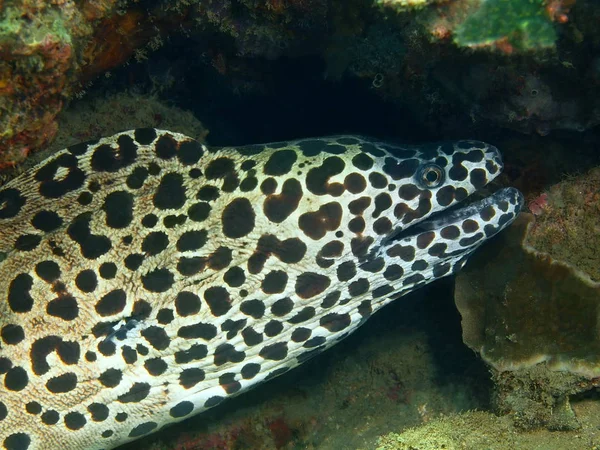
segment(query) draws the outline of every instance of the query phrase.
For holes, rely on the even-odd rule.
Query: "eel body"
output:
[[[456,272],[476,248],[512,222],[523,204],[522,194],[510,187],[462,208],[451,208],[497,176],[503,168],[497,148],[478,141],[460,141],[411,147],[394,145],[355,136],[338,136],[250,146],[210,148],[176,132],[140,128],[64,149],[0,187],[0,422],[0,446],[8,450],[110,449],[200,412],[283,373],[343,339],[385,304],[434,280]]]

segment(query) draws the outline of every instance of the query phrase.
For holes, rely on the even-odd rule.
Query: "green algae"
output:
[[[544,429],[528,431],[519,430],[513,424],[509,416],[498,417],[490,413],[477,411],[473,411],[451,416],[440,417],[418,427],[409,429],[401,433],[390,433],[380,438],[375,449],[380,450],[546,450],[599,450],[600,439],[597,435],[599,406],[597,402],[583,401],[574,407],[583,424],[581,430],[566,432],[552,432]]]
[[[544,7],[544,0],[483,0],[478,10],[467,17],[467,19],[455,29],[454,40],[458,46],[469,47],[488,46],[505,39],[514,47],[521,50],[531,50],[554,46],[556,39],[556,31]]]

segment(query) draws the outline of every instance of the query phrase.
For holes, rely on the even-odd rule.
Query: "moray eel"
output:
[[[6,450],[110,449],[212,407],[298,365],[344,338],[385,304],[432,281],[456,272],[477,247],[514,221],[524,200],[517,190],[509,187],[466,207],[449,209],[497,176],[503,167],[498,149],[482,142],[466,141],[405,147],[354,136],[339,136],[241,147],[209,148],[182,134],[154,129],[138,129],[64,149],[4,185],[0,190],[0,326],[0,443]]]

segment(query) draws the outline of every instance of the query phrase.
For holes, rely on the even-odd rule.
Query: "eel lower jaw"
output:
[[[508,206],[508,210],[514,211],[515,218],[520,211],[524,203],[524,197],[520,191],[513,187],[509,187],[498,190],[493,194],[480,200],[473,201],[469,203],[462,202],[444,210],[432,214],[428,219],[413,225],[411,225],[397,232],[393,232],[385,239],[386,243],[408,239],[416,236],[423,232],[439,230],[447,226],[454,225],[460,227],[465,220],[470,219],[480,222],[481,220],[480,214],[484,210],[489,207],[493,208],[495,212],[500,213],[504,212],[501,206],[505,201]]]

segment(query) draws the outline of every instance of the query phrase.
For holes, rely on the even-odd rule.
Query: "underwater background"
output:
[[[389,305],[344,341],[292,371],[200,415],[120,448],[125,449],[478,449],[600,449],[600,311],[600,3],[593,0],[85,0],[0,0],[0,176],[4,180],[58,149],[127,129],[150,126],[178,131],[211,145],[240,145],[336,134],[358,134],[409,144],[452,139],[480,139],[499,147],[505,162],[504,173],[482,193],[513,185],[525,194],[527,210],[511,228],[479,249],[459,276],[436,282]]]

